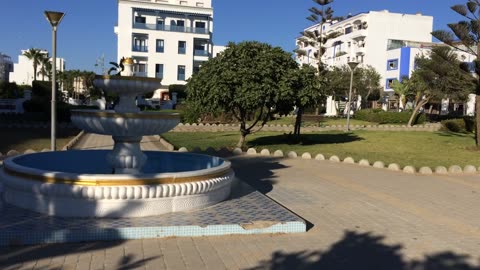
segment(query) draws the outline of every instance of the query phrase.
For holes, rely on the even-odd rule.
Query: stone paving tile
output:
[[[71,245],[55,245],[56,252],[36,252],[36,247],[5,248],[0,250],[0,269],[7,269],[4,265],[19,266],[32,269],[37,263],[42,264],[50,259],[50,264],[63,261],[64,266],[87,260],[90,253],[91,269],[94,262],[101,263],[103,251],[104,269],[118,269],[126,255],[133,269],[274,269],[279,266],[283,269],[394,269],[412,269],[413,261],[417,262],[416,270],[436,269],[449,270],[463,269],[468,270],[479,269],[480,253],[480,176],[419,176],[324,161],[246,157],[231,158],[238,177],[310,222],[312,226],[308,232],[299,234],[254,235],[187,238],[170,238],[126,241],[108,245],[83,244]],[[2,265],[2,260],[12,263]]]

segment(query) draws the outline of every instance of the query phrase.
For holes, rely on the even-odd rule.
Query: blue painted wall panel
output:
[[[410,64],[411,48],[409,47],[403,47],[402,49],[401,47],[400,66],[400,74],[399,78],[401,81],[404,76],[409,77],[410,75]]]

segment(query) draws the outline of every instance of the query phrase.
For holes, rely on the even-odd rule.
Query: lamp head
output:
[[[65,14],[63,12],[51,11],[46,11],[44,12],[45,16],[51,25],[52,27],[56,27],[61,21]]]
[[[348,62],[348,66],[349,66],[351,70],[353,70],[357,67],[359,63],[357,62],[355,62],[351,61],[353,62]]]

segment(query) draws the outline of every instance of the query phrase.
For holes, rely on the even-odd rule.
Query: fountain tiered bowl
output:
[[[135,97],[159,89],[160,80],[148,78],[99,76],[93,83],[108,92],[118,94],[121,99],[113,111],[91,110],[72,110],[72,122],[81,129],[91,133],[111,135],[114,141],[113,150],[80,150],[34,153],[12,157],[4,161],[0,174],[0,179],[3,183],[5,201],[16,206],[45,214],[66,217],[142,217],[206,207],[224,200],[229,196],[234,175],[229,161],[216,157],[198,154],[141,150],[140,143],[143,135],[158,135],[174,128],[179,123],[179,115],[174,113],[140,112],[135,104]]]

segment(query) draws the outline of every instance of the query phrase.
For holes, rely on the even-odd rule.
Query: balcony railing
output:
[[[135,45],[132,47],[132,51],[139,52],[148,52],[148,46],[135,46]]]
[[[147,72],[135,72],[135,76],[140,77],[147,77]]]
[[[164,47],[156,47],[156,52],[160,53],[164,53]]]
[[[208,58],[209,54],[208,51],[204,50],[194,50],[194,55],[197,56],[207,56]]]
[[[179,47],[178,50],[178,54],[186,54],[186,48],[184,47]]]
[[[156,72],[155,77],[159,79],[163,79],[163,72],[161,73],[157,73]]]
[[[209,34],[209,32],[207,28],[190,27],[171,25],[152,24],[142,23],[134,23],[133,26],[134,28],[139,29],[156,30],[161,31],[182,32],[190,33],[205,34]]]

